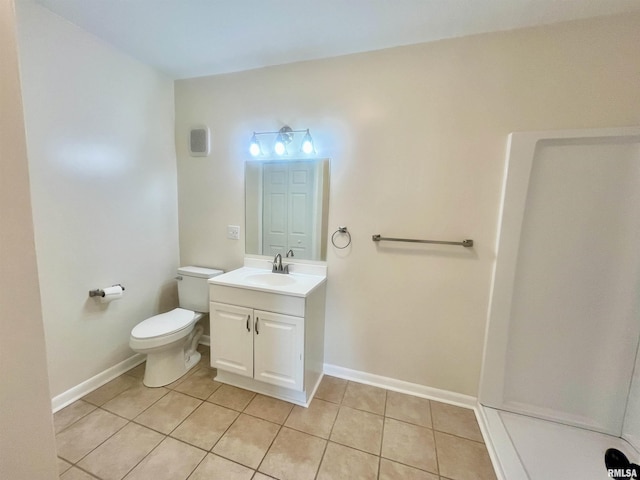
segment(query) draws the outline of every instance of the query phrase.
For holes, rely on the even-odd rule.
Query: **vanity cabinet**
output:
[[[224,370],[253,379],[253,309],[232,305],[210,302],[210,332],[211,367]]]
[[[297,317],[232,305],[210,302],[211,331],[216,333],[211,338],[211,365],[216,368],[278,386],[303,391],[304,357],[304,318]]]
[[[307,407],[322,377],[324,358],[324,323],[325,283],[321,283],[306,295],[289,295],[238,287],[222,283],[224,279],[218,283],[210,282],[210,327],[211,367],[218,369],[214,380],[278,398]]]

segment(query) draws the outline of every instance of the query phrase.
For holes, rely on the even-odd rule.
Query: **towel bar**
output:
[[[400,242],[421,243],[438,244],[453,245],[457,245],[465,247],[471,247],[475,244],[472,239],[466,239],[461,242],[446,241],[428,240],[411,239],[399,238],[383,237],[379,234],[372,235],[372,240],[376,242],[383,241],[395,241]]]

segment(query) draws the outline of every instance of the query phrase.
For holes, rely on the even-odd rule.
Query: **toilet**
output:
[[[160,387],[170,384],[182,376],[198,363],[201,357],[197,347],[204,328],[200,325],[195,326],[209,309],[208,279],[220,275],[224,271],[187,265],[178,269],[178,294],[180,307],[149,318],[136,325],[132,330],[129,345],[133,351],[147,355],[143,384],[149,387]]]

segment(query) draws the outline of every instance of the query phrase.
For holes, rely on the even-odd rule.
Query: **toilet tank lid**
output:
[[[178,274],[188,276],[203,278],[212,278],[225,272],[223,270],[213,269],[204,267],[192,266],[187,266],[178,268]]]

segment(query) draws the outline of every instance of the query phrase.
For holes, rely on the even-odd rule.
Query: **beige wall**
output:
[[[245,72],[176,82],[176,136],[178,161],[181,262],[228,268],[241,266],[244,243],[226,239],[226,224],[243,224],[243,165],[252,131],[277,129],[283,124],[312,130],[320,157],[332,157],[329,235],[340,225],[347,225],[354,238],[352,247],[342,252],[329,247],[325,361],[331,364],[470,395],[477,393],[495,244],[507,134],[512,131],[633,125],[640,123],[640,18],[637,14],[574,22],[539,28],[489,34]],[[186,143],[188,125],[205,123],[213,130],[212,155],[208,158],[189,158]],[[474,239],[476,246],[469,251],[460,247],[372,243],[371,234],[451,240]]]
[[[0,264],[2,268],[0,281],[0,479],[58,479],[52,419],[50,406],[44,334],[41,312],[29,187],[29,180],[16,42],[14,6],[12,0],[1,0],[0,5],[0,63],[2,70],[0,77],[0,175]]]
[[[24,0],[18,6],[18,27],[36,245],[48,356],[51,393],[55,397],[134,354],[127,345],[132,327],[147,317],[176,306],[177,300],[175,276],[178,262],[177,192],[174,127],[173,81],[119,52],[40,6]],[[88,290],[109,286],[120,282],[126,289],[122,299],[105,306],[88,297]]]

